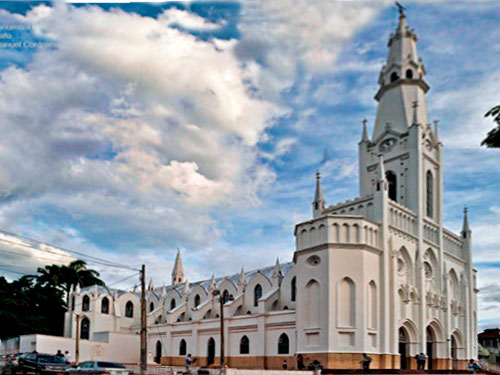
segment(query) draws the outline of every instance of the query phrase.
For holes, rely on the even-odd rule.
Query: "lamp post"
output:
[[[221,293],[219,289],[214,289],[212,293],[214,297],[215,296],[219,296],[220,310],[220,363],[221,369],[224,369],[225,364],[224,351],[224,311],[223,309],[225,301],[224,302],[224,297]],[[228,301],[234,301],[234,299],[233,295],[229,295],[228,297]]]

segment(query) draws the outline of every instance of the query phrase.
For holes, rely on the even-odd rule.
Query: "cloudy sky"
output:
[[[39,2],[0,2],[0,230],[0,273],[12,279],[43,264],[72,260],[64,248],[135,267],[145,262],[156,286],[168,282],[177,247],[181,250],[188,280],[199,279],[272,264],[278,255],[283,262],[291,260],[294,248],[293,225],[310,217],[315,171],[320,168],[328,205],[357,196],[357,146],[364,117],[371,127],[375,117],[378,74],[386,56],[388,35],[397,24],[397,11],[390,1],[253,0],[246,2],[133,3],[123,4],[74,4]],[[430,119],[440,119],[440,135],[445,146],[445,223],[451,230],[460,231],[463,205],[468,204],[475,248],[474,260],[479,276],[482,327],[500,325],[500,243],[500,151],[480,148],[480,142],[494,122],[482,117],[489,108],[500,103],[500,3],[475,1],[426,1],[407,1],[408,22],[419,34],[418,48],[428,71]],[[105,280],[113,283],[131,275],[131,271],[107,267],[89,261],[89,265],[101,271]],[[130,288],[134,279],[120,284]]]

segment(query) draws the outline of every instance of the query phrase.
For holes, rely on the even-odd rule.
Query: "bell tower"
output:
[[[365,196],[373,194],[376,188],[377,174],[377,163],[380,155],[383,155],[389,198],[394,201],[437,222],[441,217],[441,183],[442,179],[441,164],[441,144],[438,138],[437,121],[433,127],[429,124],[426,100],[426,94],[430,88],[425,79],[426,71],[424,63],[417,53],[417,35],[414,30],[409,28],[404,11],[401,7],[397,28],[389,37],[388,46],[389,50],[386,62],[382,68],[378,80],[379,88],[375,96],[378,106],[371,139],[367,136],[366,121],[363,121],[363,132],[359,143],[360,195]]]

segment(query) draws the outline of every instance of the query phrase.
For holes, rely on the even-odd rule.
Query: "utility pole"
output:
[[[143,263],[141,270],[141,320],[140,343],[140,371],[141,375],[147,375],[147,332],[146,299],[146,268]]]
[[[78,364],[79,362],[79,350],[80,330],[80,316],[79,314],[75,314],[76,320],[76,329],[75,348],[75,363]]]
[[[225,346],[224,339],[224,302],[223,297],[219,292],[220,310],[220,341],[221,339],[220,348],[220,365],[223,372],[224,370],[225,363],[224,352],[224,344]]]

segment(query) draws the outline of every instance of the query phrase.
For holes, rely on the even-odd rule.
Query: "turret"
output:
[[[313,218],[317,218],[321,216],[323,211],[325,207],[325,201],[324,199],[320,181],[320,175],[319,170],[316,174],[316,186],[315,197],[313,203]]]
[[[466,239],[470,239],[471,235],[471,230],[469,226],[468,215],[468,209],[465,205],[464,209],[463,224],[462,230],[461,232],[462,238]]]
[[[242,268],[238,279],[238,284],[237,286],[238,290],[238,294],[242,294],[245,290],[246,284],[247,286],[246,278],[244,270],[244,268]]]
[[[180,250],[178,250],[175,261],[174,267],[172,273],[172,285],[176,285],[182,283],[184,280],[184,275],[181,257]]]

